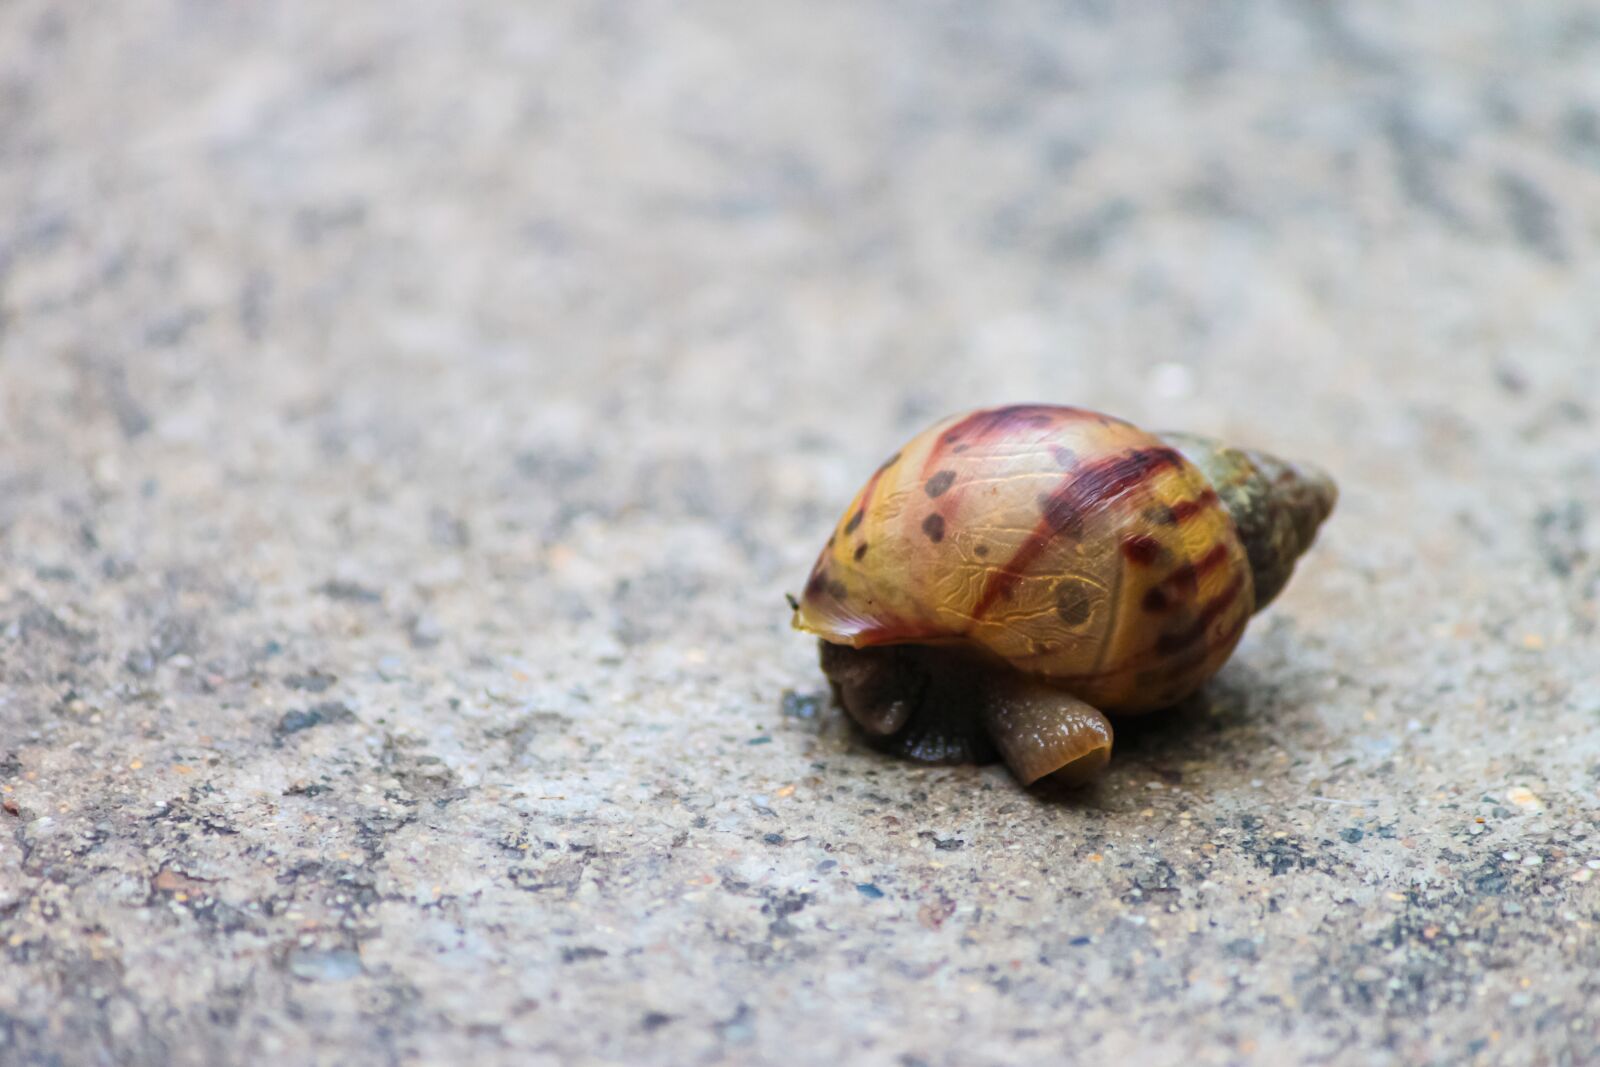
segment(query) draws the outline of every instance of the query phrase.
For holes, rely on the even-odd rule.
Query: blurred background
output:
[[[0,985],[0,1062],[358,1061],[975,1063],[1110,1054],[1152,1062],[1580,1062],[1596,1055],[1594,897],[1600,585],[1600,9],[1588,4],[630,3],[127,3],[101,8],[17,0],[0,9],[0,779],[0,936],[18,980]],[[1081,804],[1042,804],[993,771],[911,769],[864,751],[827,707],[811,644],[788,631],[784,603],[865,474],[922,424],[967,406],[1023,400],[1077,404],[1318,461],[1341,481],[1341,509],[1283,600],[1255,624],[1199,719],[1138,734]]]

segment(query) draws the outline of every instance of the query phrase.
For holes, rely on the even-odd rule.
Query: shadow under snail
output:
[[[881,748],[926,762],[989,762],[998,755],[1025,786],[1046,777],[1074,784],[1091,778],[1109,761],[1113,731],[1104,713],[1138,713],[1176,704],[1216,673],[1234,650],[1249,618],[1278,594],[1338,498],[1335,484],[1322,471],[1191,434],[1146,432],[1119,418],[1065,406],[1016,405],[951,416],[918,434],[874,473],[840,519],[794,608],[793,626],[820,637],[821,662],[839,705]]]

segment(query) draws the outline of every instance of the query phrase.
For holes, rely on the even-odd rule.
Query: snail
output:
[[[1336,485],[1318,469],[1186,433],[1150,434],[1119,418],[1067,406],[1013,405],[951,416],[922,431],[878,468],[840,518],[797,601],[790,597],[794,628],[820,637],[821,663],[839,705],[881,748],[925,762],[990,762],[998,755],[1025,786],[1044,778],[1069,783],[1088,781],[1109,761],[1113,732],[1105,713],[1138,713],[1176,704],[1218,671],[1237,645],[1250,616],[1274,600],[1337,501]]]

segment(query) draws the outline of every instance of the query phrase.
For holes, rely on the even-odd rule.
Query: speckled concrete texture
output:
[[[1585,1064],[1600,1056],[1600,7],[1576,4],[445,3],[441,1],[13,3],[0,7],[0,1057],[9,1064],[1019,1064]],[[938,414],[1010,399],[1070,402],[1320,461],[1345,493],[1315,552],[1201,700],[1125,728],[1104,782],[1079,796],[1020,791],[1001,768],[916,768],[869,752],[827,703],[812,643],[789,630],[785,604],[853,490],[895,445]]]

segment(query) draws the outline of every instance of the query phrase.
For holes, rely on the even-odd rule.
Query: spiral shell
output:
[[[1280,585],[1332,503],[1332,483],[1317,474],[1196,438],[1168,440],[1107,415],[1068,406],[1018,405],[951,416],[917,435],[875,472],[845,511],[812,571],[795,614],[795,625],[833,644],[852,647],[959,644],[985,653],[1105,711],[1143,711],[1177,702],[1214,674],[1233,651],[1257,602],[1257,586]]]

